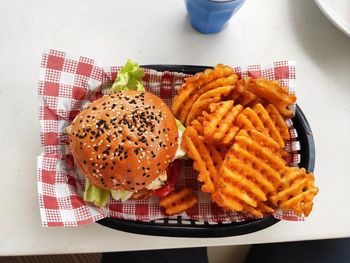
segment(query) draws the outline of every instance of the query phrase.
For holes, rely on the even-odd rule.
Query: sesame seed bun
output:
[[[167,105],[158,97],[149,92],[141,91],[121,91],[104,97],[93,102],[85,109],[81,111],[71,124],[68,135],[73,156],[79,168],[94,186],[105,189],[136,191],[143,189],[165,171],[172,160],[177,149],[178,132],[175,119]]]

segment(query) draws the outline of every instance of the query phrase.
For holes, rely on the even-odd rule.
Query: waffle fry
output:
[[[174,100],[173,113],[187,126],[183,135],[183,146],[190,158],[194,160],[193,168],[198,171],[198,180],[203,183],[201,191],[211,193],[211,200],[227,211],[235,211],[255,217],[261,217],[272,214],[278,207],[284,211],[291,209],[298,215],[308,215],[312,208],[312,200],[319,190],[314,185],[313,174],[307,175],[304,169],[291,168],[286,166],[286,160],[290,161],[291,155],[285,149],[285,142],[290,140],[289,130],[284,119],[293,116],[289,106],[296,101],[295,95],[289,94],[286,88],[279,86],[278,82],[260,78],[256,79],[246,78],[237,81],[237,77],[229,67],[218,65],[214,69],[205,71],[187,79],[180,89],[179,93]]]
[[[199,136],[199,137],[203,137],[204,132],[204,128],[202,122],[200,120],[196,119],[197,120],[192,121],[191,125],[197,132]]]
[[[261,132],[268,136],[269,134],[263,123],[256,112],[252,109],[250,107],[246,107],[237,117],[235,120],[234,125],[243,129],[249,130],[256,129],[256,130]]]
[[[274,209],[271,205],[267,204],[267,202],[260,202],[257,204],[257,208],[250,207],[248,206],[244,207],[243,213],[246,214],[250,214],[255,217],[262,217],[264,216],[273,214],[275,210]]]
[[[214,115],[203,113],[206,120],[203,123],[204,129],[204,133],[206,137],[212,137],[216,130],[219,126],[219,124],[224,117],[227,113],[233,106],[233,102],[234,101],[231,100],[227,101],[221,102],[217,104],[211,105],[210,110],[213,114]]]
[[[291,209],[298,215],[303,215],[308,216],[312,209],[314,196],[318,193],[318,188],[314,186],[314,177],[313,173],[307,174],[304,168],[300,169],[298,168],[287,167],[284,172],[282,177],[281,188],[277,193],[270,198],[270,200],[275,206],[280,208],[284,211]]]
[[[210,193],[214,192],[215,188],[213,181],[215,181],[218,176],[217,171],[212,159],[209,151],[206,145],[202,141],[199,136],[197,130],[191,126],[187,126],[183,134],[183,138],[182,145],[191,159],[194,160],[193,168],[198,172],[198,181],[203,182],[201,190],[204,192],[208,192]]]
[[[246,86],[247,89],[256,95],[259,96],[275,106],[282,115],[286,117],[292,117],[293,113],[288,107],[296,102],[296,96],[293,94],[289,94],[287,90],[279,85],[277,81],[268,80],[263,78],[258,78],[256,79],[251,79]]]
[[[226,66],[219,64],[212,69],[208,69],[193,76],[186,79],[184,84],[180,88],[178,94],[174,99],[172,109],[174,116],[178,118],[181,122],[185,123],[188,114],[192,106],[200,95],[212,89],[223,86],[230,86],[234,85],[237,81],[237,77],[234,73],[231,67]]]
[[[255,210],[260,210],[258,203],[267,201],[269,195],[275,193],[281,181],[280,172],[285,169],[285,162],[274,152],[280,149],[277,143],[267,136],[254,130],[250,131],[241,130],[235,138],[235,142],[226,155],[220,170],[220,174],[216,184],[216,189],[212,196],[212,200],[227,211],[238,211],[244,213],[250,213],[254,215],[258,214]]]
[[[198,100],[196,101],[188,115],[186,119],[186,121],[185,125],[187,126],[200,115],[201,115],[203,111],[207,111],[211,103],[219,102],[220,101],[220,97],[212,97],[214,98],[210,98],[198,101]]]
[[[237,80],[237,76],[235,75],[231,75],[229,76],[225,76],[208,83],[207,84],[200,87],[193,93],[191,95],[181,108],[181,113],[180,111],[179,119],[184,121],[185,122],[190,111],[194,103],[195,103],[199,96],[200,96],[208,91],[224,86],[232,86],[232,88],[234,84]],[[233,74],[232,71],[231,74]],[[228,73],[227,71],[226,74]]]
[[[216,146],[213,144],[206,144],[210,154],[213,161],[214,166],[215,166],[217,171],[219,171],[226,154],[226,153],[228,150],[228,148],[224,146]]]
[[[239,130],[239,128],[232,125],[236,118],[243,108],[241,105],[233,106],[233,101],[225,101],[225,102],[213,104],[210,105],[210,109],[211,113],[207,116],[205,121],[203,122],[204,130],[204,137],[207,142],[214,142],[225,145],[231,145],[233,140],[235,136]]]
[[[230,99],[234,100],[236,104],[239,104],[245,107],[246,106],[248,106],[252,104],[256,101],[258,101],[258,97],[253,93],[248,90],[247,90],[246,86],[247,86],[250,80],[249,78],[244,78],[246,79],[240,79],[237,83],[229,96],[228,95],[229,99]]]
[[[285,141],[290,140],[290,135],[289,130],[283,118],[276,108],[271,104],[269,104],[266,108],[266,110],[268,113],[276,128],[281,136]]]
[[[284,148],[285,146],[284,140],[283,140],[282,136],[279,131],[283,129],[284,127],[288,130],[288,129],[285,123],[283,121],[284,126],[282,129],[279,125],[279,129],[277,129],[276,124],[277,122],[272,120],[271,117],[265,108],[259,103],[254,106],[253,109],[257,114],[263,125],[268,132],[269,136],[275,141],[279,144],[280,148]],[[274,116],[272,117],[278,118],[278,116]],[[280,125],[283,123],[279,123]]]
[[[164,208],[167,215],[172,215],[180,213],[194,206],[197,202],[197,198],[193,194],[191,189],[187,188],[183,188],[183,189],[177,192],[173,192],[166,196],[162,198],[159,204],[160,206]]]
[[[209,105],[214,102],[219,102],[222,98],[226,96],[232,91],[233,87],[234,86],[223,86],[208,91],[199,96],[195,102],[192,106],[186,118],[185,126],[189,126],[191,122],[204,111],[206,111],[209,109]]]

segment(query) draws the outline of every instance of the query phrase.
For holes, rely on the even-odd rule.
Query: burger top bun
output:
[[[158,97],[146,91],[120,91],[113,94],[104,96],[93,102],[85,109],[80,112],[74,120],[68,130],[70,145],[73,156],[79,168],[94,186],[103,189],[107,189],[135,191],[143,189],[165,171],[172,160],[178,147],[178,132],[175,119],[167,105]]]

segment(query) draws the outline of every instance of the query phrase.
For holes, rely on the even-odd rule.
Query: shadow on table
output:
[[[349,70],[346,66],[350,58],[350,39],[334,25],[330,22],[317,6],[314,1],[300,1],[290,0],[289,3],[290,19],[294,22],[295,38],[300,44],[300,45],[315,63],[315,65],[321,68],[325,74],[348,74]]]
[[[263,262],[270,263],[307,263],[311,262],[324,263],[330,263],[334,262],[341,263],[350,262],[350,238],[346,239],[337,239],[310,241],[278,243],[269,244],[253,245],[250,250],[244,262],[247,263],[259,263]],[[159,250],[137,251],[126,252],[104,253],[102,257],[101,263],[113,263],[117,262],[140,263],[145,263],[149,262],[156,263],[208,263],[208,260],[206,248],[187,248],[185,249],[171,249]],[[211,258],[210,263],[221,263],[225,262],[236,263],[241,262],[237,256],[233,256],[227,259],[220,258]]]
[[[251,248],[246,258],[245,263],[265,262],[268,263],[295,263],[293,262],[302,263],[316,262],[319,263],[332,263],[330,262],[343,263],[350,262],[350,238],[345,239],[337,239],[323,240],[299,242],[294,242],[270,244],[254,245]]]

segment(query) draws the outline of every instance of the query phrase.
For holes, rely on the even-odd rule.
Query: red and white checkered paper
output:
[[[107,93],[108,89],[102,84],[113,82],[121,66],[104,68],[98,65],[94,60],[83,57],[72,56],[62,52],[51,50],[43,54],[38,85],[39,101],[39,118],[41,125],[41,138],[42,154],[38,157],[37,182],[40,210],[43,226],[75,226],[90,223],[106,217],[113,217],[121,219],[150,221],[167,217],[158,205],[159,200],[156,196],[146,200],[120,202],[111,199],[106,208],[98,208],[84,202],[82,198],[84,190],[84,177],[75,165],[64,129],[87,104]],[[200,191],[200,184],[196,179],[196,174],[192,168],[192,161],[181,161],[181,175],[176,188],[181,188],[186,185],[194,189],[199,201],[195,206],[180,215],[185,219],[213,222],[221,222],[242,221],[250,218],[239,213],[229,213],[222,210],[210,201],[209,195]],[[182,73],[161,72],[145,69],[144,85],[147,90],[159,96],[170,106],[172,100],[186,75]],[[266,67],[256,65],[245,67],[234,67],[235,71],[241,76],[263,77],[278,80],[282,85],[294,90],[295,84],[295,66],[293,62],[281,61]],[[300,147],[296,132],[292,127],[292,121],[287,121],[293,140],[287,143],[287,151],[294,153],[290,165],[298,166],[300,158],[298,151]],[[291,213],[284,213],[279,211],[274,216],[280,219],[296,221],[304,220]]]

